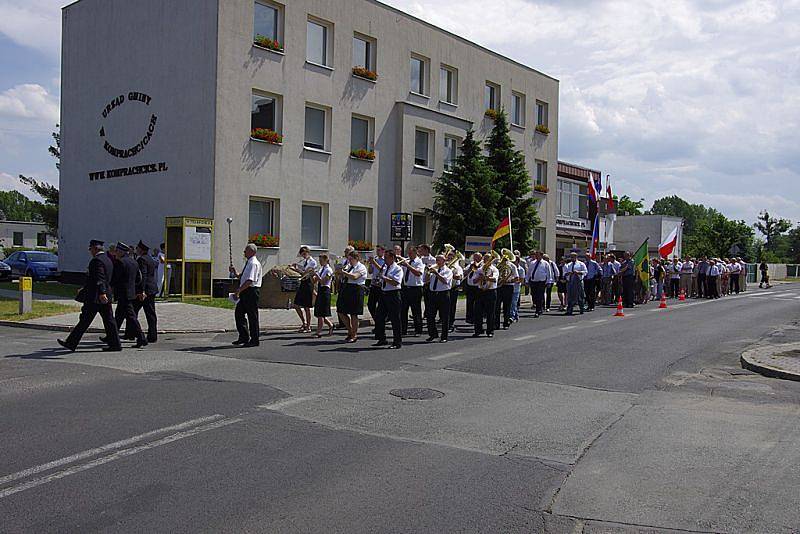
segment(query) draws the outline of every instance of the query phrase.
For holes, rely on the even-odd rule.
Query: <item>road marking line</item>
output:
[[[22,478],[28,477],[32,475],[94,456],[116,449],[126,447],[135,443],[155,436],[159,434],[183,430],[187,428],[223,418],[224,416],[219,414],[209,416],[191,420],[178,424],[144,433],[130,438],[91,449],[66,457],[20,471],[6,476],[0,477],[0,485]]]
[[[598,319],[600,320],[596,320],[590,321],[595,324],[599,324],[604,323],[608,321],[608,319]]]
[[[314,399],[321,397],[321,395],[316,394],[312,395],[300,397],[294,397],[287,399],[282,400],[269,404],[259,405],[258,408],[272,410],[282,408]]]
[[[523,341],[532,339],[537,337],[537,335],[535,334],[530,334],[532,335],[527,335],[515,338],[513,338],[513,341]]]
[[[367,382],[374,379],[379,378],[385,375],[387,373],[384,371],[380,371],[363,376],[350,381],[351,384],[359,384]]]
[[[569,326],[561,327],[558,329],[563,331],[566,330],[570,330],[578,327],[576,326],[578,325],[573,325]]]
[[[427,358],[429,360],[435,361],[462,355],[462,352],[449,352],[451,353],[447,353]]]
[[[0,491],[0,499],[7,497],[12,495],[86,470],[160,446],[193,436],[197,434],[243,421],[240,417],[220,420],[206,425],[197,427],[170,435],[155,441],[134,447],[118,451],[109,455],[91,461],[87,463],[71,467],[64,470],[29,481]]]

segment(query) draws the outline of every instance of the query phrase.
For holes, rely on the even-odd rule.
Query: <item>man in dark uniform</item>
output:
[[[102,351],[122,351],[117,328],[117,324],[112,313],[111,300],[111,288],[110,281],[113,275],[113,266],[111,260],[103,250],[103,241],[91,240],[89,246],[89,251],[93,258],[89,262],[86,282],[76,298],[83,303],[79,321],[70,333],[66,340],[57,339],[60,345],[73,352],[75,351],[83,335],[89,327],[97,314],[101,316],[106,334],[108,347],[104,347]]]
[[[127,325],[126,329],[136,341],[135,348],[145,347],[148,343],[144,336],[134,308],[134,303],[137,299],[144,300],[144,281],[137,262],[130,255],[131,249],[126,243],[118,242],[115,249],[115,255],[119,261],[112,278],[112,284],[117,300],[117,307],[115,311],[116,322],[121,323],[124,318]]]
[[[137,317],[140,310],[143,308],[148,327],[146,339],[148,343],[155,343],[157,340],[157,317],[155,307],[155,298],[158,292],[157,274],[158,266],[158,260],[149,254],[149,248],[140,240],[136,248],[137,261],[143,280],[143,288],[144,298],[134,301],[134,311]]]

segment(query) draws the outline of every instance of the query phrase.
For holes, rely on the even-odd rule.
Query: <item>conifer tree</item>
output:
[[[536,208],[536,201],[531,195],[531,180],[525,164],[524,154],[516,149],[509,135],[509,128],[505,111],[501,110],[496,116],[493,129],[486,143],[489,154],[486,159],[495,175],[494,187],[499,194],[496,215],[501,221],[507,214],[507,209],[511,209],[512,230],[514,241],[514,246],[524,254],[534,246],[533,231],[540,223]],[[509,247],[509,239],[507,235],[499,241],[496,247]]]

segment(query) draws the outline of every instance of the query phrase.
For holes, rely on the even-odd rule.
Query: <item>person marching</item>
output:
[[[148,343],[143,333],[134,308],[134,303],[137,299],[144,300],[144,281],[137,262],[130,255],[131,247],[122,242],[118,242],[114,253],[119,261],[115,268],[112,283],[117,301],[117,307],[115,311],[115,319],[119,325],[124,320],[126,324],[127,339],[133,338],[137,341],[133,348],[144,348]]]
[[[414,330],[414,336],[420,336],[423,332],[422,301],[424,281],[424,273],[425,267],[422,261],[417,254],[417,248],[413,245],[408,248],[409,259],[403,262],[404,275],[403,280],[401,317],[402,335],[407,337],[409,328],[409,322],[408,315],[410,310],[412,315]]]
[[[311,309],[313,306],[313,287],[312,276],[317,267],[317,263],[311,256],[309,248],[303,245],[299,250],[298,255],[303,260],[294,264],[293,268],[301,274],[300,285],[295,294],[293,306],[298,316],[301,320],[302,325],[298,333],[311,333]]]
[[[65,340],[57,339],[58,344],[71,352],[75,351],[82,337],[93,321],[96,315],[100,315],[102,319],[108,346],[101,350],[106,351],[121,351],[122,349],[119,337],[118,327],[113,314],[111,304],[111,286],[110,282],[113,275],[113,265],[109,257],[103,250],[104,242],[97,240],[91,240],[88,247],[89,253],[92,257],[88,265],[86,281],[76,297],[82,305],[79,321]]]
[[[583,262],[578,260],[576,252],[570,252],[570,261],[564,265],[564,272],[567,283],[567,304],[566,315],[570,317],[573,313],[573,309],[576,303],[579,308],[580,314],[584,314],[584,301],[583,280],[587,273],[587,267]]]
[[[346,283],[346,278],[341,275],[341,271],[349,266],[348,258],[350,253],[354,251],[354,247],[349,245],[344,248],[342,257],[338,261],[333,267],[335,275],[333,281],[332,293],[340,294],[342,286]],[[345,324],[346,314],[341,313],[337,306],[337,316],[340,328],[346,328]]]
[[[542,260],[548,263],[550,267],[550,272],[545,287],[545,304],[544,308],[546,312],[550,312],[552,299],[552,290],[560,275],[560,271],[558,266],[555,261],[551,260],[548,254],[542,254]]]
[[[360,254],[353,250],[348,256],[348,265],[340,271],[340,275],[345,278],[345,282],[342,286],[337,303],[337,308],[345,320],[345,325],[347,329],[347,337],[344,342],[351,343],[356,342],[358,338],[357,334],[359,326],[359,316],[363,314],[365,285],[368,275],[367,268],[360,261]]]
[[[442,330],[440,342],[447,342],[448,338],[450,319],[450,294],[453,277],[453,271],[445,265],[445,256],[441,254],[436,256],[436,265],[427,269],[429,295],[429,302],[426,308],[428,335],[427,341],[431,342],[440,337],[436,324],[437,312],[440,318]]]
[[[501,309],[502,306],[502,317],[503,321],[502,326],[504,330],[510,327],[511,320],[511,306],[513,295],[513,287],[517,274],[516,268],[511,261],[504,257],[500,261],[498,266],[499,276],[495,314],[495,330],[500,329]]]
[[[480,337],[484,332],[483,325],[484,319],[486,322],[486,331],[487,337],[492,338],[494,335],[494,328],[495,320],[494,316],[497,296],[496,293],[499,276],[499,271],[493,264],[493,257],[489,254],[483,255],[483,265],[478,269],[476,277],[478,285],[479,291],[475,304],[474,317],[474,332],[472,337]]]
[[[234,314],[238,334],[238,338],[231,344],[249,347],[259,346],[260,331],[258,309],[258,305],[262,280],[262,265],[256,257],[257,247],[254,243],[249,243],[244,250],[245,263],[241,273],[238,273],[233,265],[229,265],[229,271],[234,277],[239,279],[239,286],[233,294],[236,303]]]
[[[149,247],[140,240],[136,248],[137,257],[136,260],[143,278],[144,299],[134,301],[134,311],[138,317],[139,311],[143,309],[148,326],[146,338],[149,344],[157,342],[157,318],[155,304],[155,300],[156,296],[159,292],[157,281],[157,275],[159,264],[158,260],[152,256],[148,254]]]
[[[516,268],[516,278],[514,281],[514,285],[511,308],[511,318],[512,322],[518,322],[519,318],[519,312],[521,301],[522,285],[526,283],[527,273],[527,263],[516,250],[514,265]]]
[[[602,280],[602,271],[599,263],[587,252],[587,260],[585,264],[587,271],[584,281],[584,286],[586,298],[587,311],[594,311],[596,304],[598,294],[601,288]]]
[[[381,296],[381,279],[383,267],[385,263],[385,246],[379,245],[375,249],[376,255],[368,257],[367,262],[368,273],[370,277],[369,291],[367,301],[367,306],[371,316],[374,318],[377,313],[377,309]]]
[[[560,258],[557,266],[558,274],[556,280],[557,292],[560,304],[559,311],[565,311],[567,302],[567,281],[566,274],[564,270],[565,266],[565,258]]]
[[[771,287],[769,281],[769,268],[767,262],[762,260],[759,266],[759,270],[761,274],[760,282],[759,284],[759,288],[764,288],[765,285],[767,290]]]
[[[547,283],[552,275],[550,263],[546,261],[540,251],[534,252],[534,259],[528,270],[528,281],[535,311],[534,318],[538,318],[544,313],[545,307],[545,294]]]
[[[372,346],[384,346],[389,344],[386,338],[386,323],[387,319],[391,322],[393,337],[392,344],[388,347],[393,350],[402,348],[401,305],[401,288],[404,275],[402,268],[395,262],[396,258],[394,251],[386,251],[384,257],[384,265],[380,273],[380,277],[377,282],[381,286],[380,301],[377,308],[375,318],[375,333],[376,343]]]
[[[481,266],[483,259],[481,253],[474,253],[470,264],[465,268],[464,277],[466,282],[464,287],[466,298],[466,324],[474,324],[474,314],[475,304],[478,293],[478,285],[476,279],[478,270]]]
[[[430,246],[426,244],[421,244],[417,246],[417,251],[424,266],[424,280],[423,301],[425,305],[424,317],[427,317],[427,310],[429,305],[430,293],[429,284],[430,280],[427,272],[428,268],[434,266],[436,263],[435,257],[430,254]]]
[[[458,261],[455,261],[456,256],[455,252],[450,252],[447,256],[448,267],[452,270],[452,278],[450,295],[449,332],[454,332],[455,326],[456,311],[460,287],[461,287],[464,275],[464,270],[461,266]]]
[[[323,323],[328,327],[328,336],[333,335],[334,325],[330,319],[331,315],[331,288],[333,277],[333,270],[329,264],[329,257],[326,253],[319,256],[319,269],[312,276],[313,282],[317,284],[317,293],[314,308],[314,315],[317,319],[316,337],[321,339]]]

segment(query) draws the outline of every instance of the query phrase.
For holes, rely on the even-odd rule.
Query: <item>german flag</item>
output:
[[[510,217],[504,218],[495,231],[492,240],[492,248],[497,240],[509,234],[511,230],[510,225]]]

